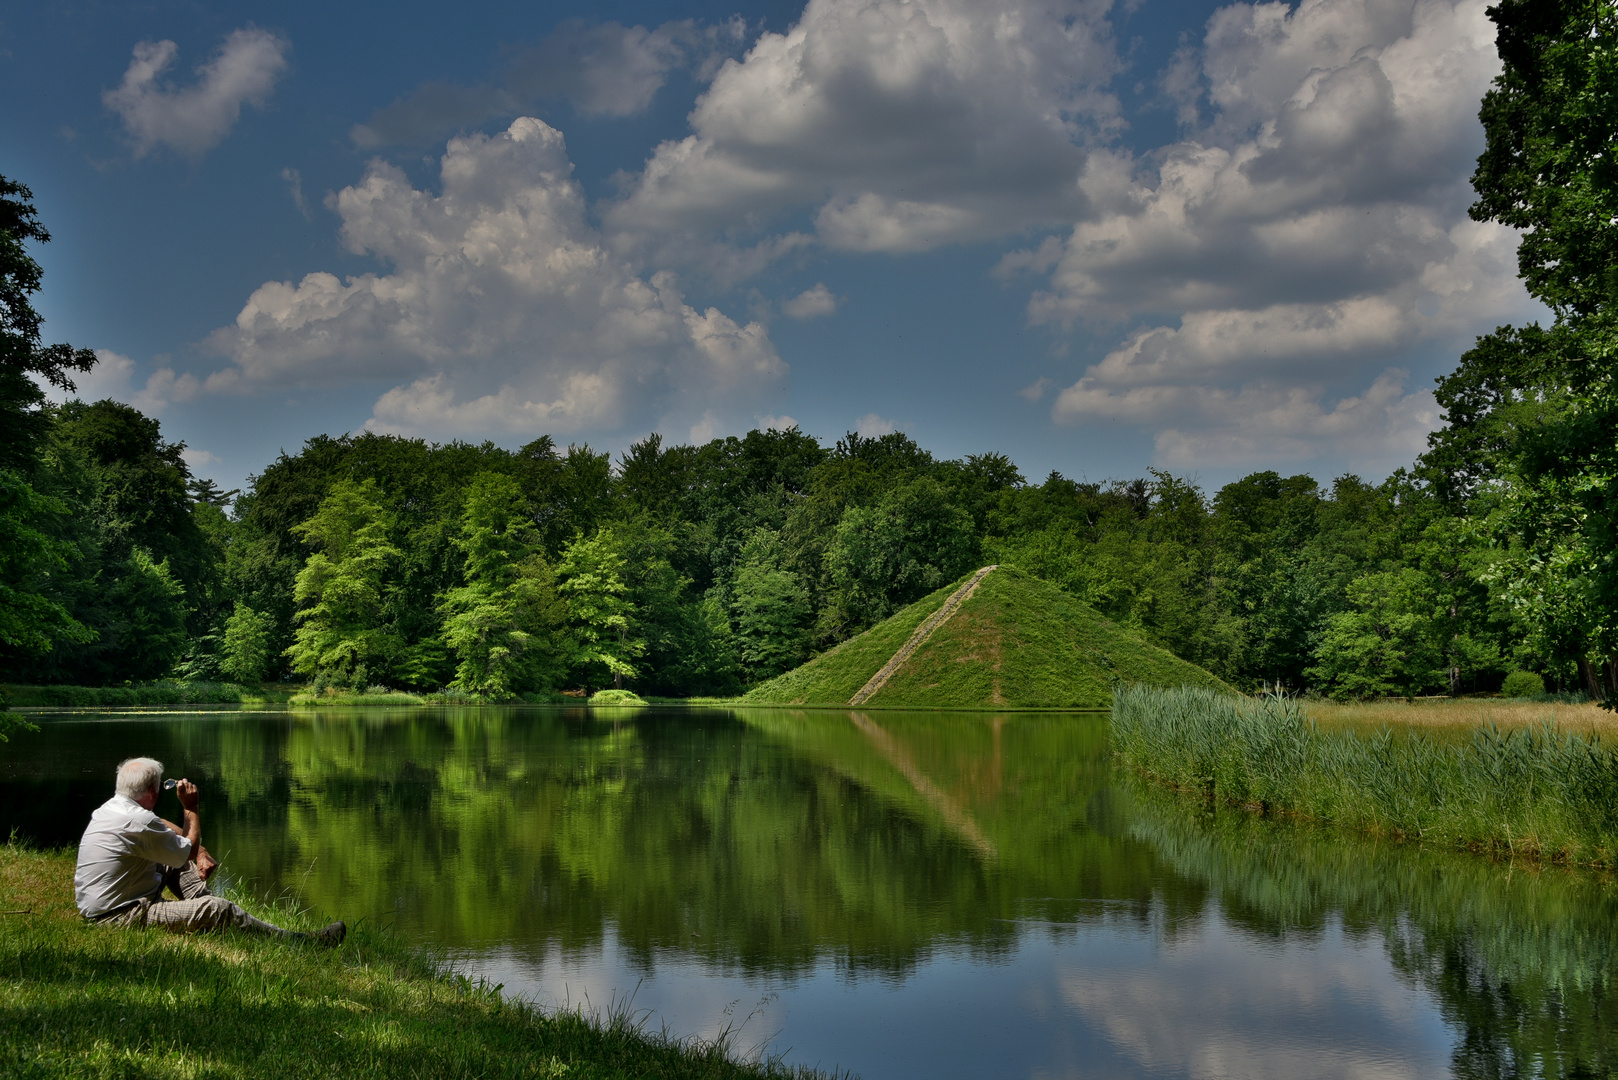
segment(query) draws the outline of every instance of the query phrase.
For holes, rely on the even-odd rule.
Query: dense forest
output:
[[[1444,423],[1421,458],[1381,482],[1259,472],[1209,493],[1167,472],[1103,484],[1053,474],[1033,483],[997,452],[941,461],[903,434],[822,443],[794,429],[668,447],[654,434],[617,458],[541,436],[518,449],[361,435],[313,439],[229,493],[193,476],[156,421],[118,402],[47,404],[41,383],[69,390],[95,354],[45,343],[30,299],[42,282],[26,244],[48,241],[25,186],[0,178],[0,668],[11,681],[108,684],[159,677],[307,680],[319,687],[455,688],[485,698],[614,684],[666,695],[722,694],[784,671],[983,562],[1010,563],[1051,582],[1150,640],[1246,689],[1274,684],[1343,697],[1492,690],[1513,670],[1541,674],[1547,686],[1609,699],[1618,689],[1618,363],[1618,172],[1609,148],[1618,120],[1606,55],[1585,6],[1508,0],[1493,9],[1504,68],[1481,108],[1488,145],[1475,174],[1473,216],[1521,229],[1520,275],[1555,318],[1485,335],[1437,385]]]
[[[1258,472],[1209,494],[1168,473],[1103,485],[1054,474],[1032,484],[1001,454],[939,461],[904,435],[847,436],[829,448],[793,429],[667,448],[653,435],[617,458],[542,437],[518,450],[368,435],[317,438],[270,464],[239,494],[193,478],[156,421],[114,401],[49,408],[31,478],[42,550],[58,555],[30,584],[60,616],[48,649],[8,639],[4,665],[14,681],[103,684],[171,675],[244,681],[292,677],[332,686],[456,687],[490,697],[621,682],[645,693],[722,694],[788,669],[984,562],[1013,564],[1050,581],[1150,640],[1246,688],[1270,682],[1342,696],[1492,690],[1512,668],[1543,672],[1548,685],[1611,692],[1612,663],[1581,583],[1512,529],[1510,492],[1489,483],[1456,498],[1454,478],[1426,459],[1376,485],[1348,475],[1323,488],[1310,477]],[[1551,557],[1577,536],[1552,537]]]

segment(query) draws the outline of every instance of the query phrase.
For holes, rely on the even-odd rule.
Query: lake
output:
[[[539,1004],[629,1009],[653,1028],[706,1037],[730,1029],[736,1047],[882,1080],[915,1077],[1231,1077],[1606,1076],[1618,1063],[1618,1018],[1605,998],[1618,971],[1618,891],[1606,876],[1484,859],[1258,819],[1150,789],[1111,768],[1104,714],[684,709],[449,708],[229,710],[40,717],[40,731],[0,746],[0,823],[41,845],[75,845],[91,809],[109,796],[116,762],[145,753],[202,785],[204,839],[233,878],[260,895],[292,895],[324,916],[384,921]]]

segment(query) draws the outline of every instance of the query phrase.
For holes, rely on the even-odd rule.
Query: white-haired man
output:
[[[159,817],[153,812],[162,787],[163,765],[150,758],[132,758],[120,763],[116,776],[116,794],[95,811],[80,843],[74,881],[77,906],[86,919],[118,926],[162,926],[174,932],[196,932],[230,927],[292,939],[309,939],[332,947],[340,943],[347,931],[344,923],[336,921],[313,935],[290,932],[251,916],[239,906],[211,893],[206,883],[216,864],[200,844],[199,791],[187,778],[173,785],[182,807],[184,829]],[[163,899],[165,886],[176,897],[172,900]]]

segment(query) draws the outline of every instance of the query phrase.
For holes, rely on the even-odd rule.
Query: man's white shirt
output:
[[[191,856],[192,842],[168,828],[156,814],[125,796],[117,794],[94,812],[80,844],[74,881],[77,906],[83,915],[94,918],[134,900],[152,896],[162,888],[164,868],[182,867]]]

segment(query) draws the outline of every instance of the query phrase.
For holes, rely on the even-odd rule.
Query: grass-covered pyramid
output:
[[[907,607],[885,621],[786,674],[755,687],[741,700],[756,704],[848,705],[860,694],[859,704],[880,707],[1107,707],[1118,683],[1229,689],[1210,673],[1138,638],[1054,586],[1007,566],[981,570]],[[902,652],[920,628],[931,633],[907,656]],[[872,682],[887,667],[886,677]],[[959,607],[947,606],[955,596]]]

